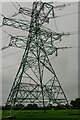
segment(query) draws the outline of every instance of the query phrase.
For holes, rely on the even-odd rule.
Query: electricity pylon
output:
[[[68,101],[66,96],[63,90],[56,74],[49,59],[49,56],[55,54],[57,55],[57,50],[61,48],[58,48],[54,46],[54,42],[57,41],[61,40],[61,37],[64,36],[69,35],[69,33],[57,33],[50,30],[43,26],[44,23],[49,23],[49,19],[53,17],[54,19],[54,8],[51,4],[44,2],[33,2],[32,10],[30,14],[31,15],[31,19],[30,23],[26,21],[13,19],[11,18],[4,17],[3,20],[3,25],[11,26],[12,27],[27,31],[29,31],[28,36],[13,36],[11,35],[9,46],[18,47],[24,49],[25,49],[25,51],[22,58],[20,66],[17,73],[13,84],[9,95],[7,99],[6,105],[11,105],[12,107],[12,108],[17,104],[24,103],[22,104],[37,103],[44,106],[43,107],[51,103],[52,104],[56,104],[67,103],[68,105]],[[64,48],[64,47],[62,48],[63,50]]]

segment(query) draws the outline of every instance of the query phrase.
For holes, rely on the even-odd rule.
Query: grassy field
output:
[[[21,111],[17,111],[19,112],[13,111],[16,113],[15,116],[17,118],[12,119],[14,120],[80,120],[80,115],[78,115],[80,112],[80,110],[47,110],[45,113],[41,110],[29,110],[31,111],[27,110],[23,110]],[[3,117],[9,115],[9,111],[5,111],[3,114]],[[11,120],[11,119],[7,119],[10,120]]]

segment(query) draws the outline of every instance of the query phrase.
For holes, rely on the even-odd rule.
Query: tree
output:
[[[11,106],[12,105],[4,105],[6,106],[2,106],[2,110],[10,110]]]
[[[28,104],[26,107],[26,109],[30,110],[34,110],[38,109],[38,105],[36,104]]]
[[[74,107],[72,108],[80,108],[80,98],[76,98],[75,100],[71,100],[70,104]]]
[[[17,105],[13,108],[17,110],[22,109],[25,107],[23,104],[15,104]]]
[[[47,109],[52,109],[52,104],[48,104],[47,107]]]

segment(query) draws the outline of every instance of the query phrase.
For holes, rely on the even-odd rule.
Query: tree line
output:
[[[67,104],[63,105],[64,104],[55,106],[51,105],[53,104],[49,104],[44,108],[37,105],[39,104],[27,104],[26,106],[22,104],[16,104],[13,109],[16,110],[21,110],[19,109],[28,110],[40,110],[45,109],[49,110],[52,109],[56,110],[61,109],[59,110],[64,109],[70,109],[68,108],[76,109],[80,109],[80,98],[76,98],[75,100],[71,100],[70,104],[68,106]],[[5,105],[7,106],[2,106],[2,109],[4,110],[8,110],[12,107],[9,105]]]

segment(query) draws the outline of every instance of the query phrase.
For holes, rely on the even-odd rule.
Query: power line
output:
[[[9,69],[11,67],[15,67],[15,66],[20,64],[20,61],[19,63],[15,63],[15,64],[3,67],[2,66],[2,70],[5,69]]]
[[[14,7],[18,10],[18,9],[14,3],[15,2],[13,2],[10,0]]]
[[[58,57],[59,56],[55,56],[51,58],[48,60],[52,60]],[[76,48],[80,48],[80,46],[74,46],[69,49]],[[65,52],[63,51],[67,49],[62,49],[61,53],[62,52]]]
[[[74,31],[76,32],[70,32],[70,35],[73,35],[78,33],[78,31]],[[4,32],[10,36],[12,36],[12,35],[3,30]],[[4,49],[3,50],[8,48],[10,46],[6,46],[2,48]],[[54,44],[57,44],[61,41],[58,42]],[[20,33],[19,31],[18,33]],[[45,26],[45,28],[46,28],[46,27]]]
[[[1,57],[0,58],[4,58],[7,57],[12,56],[21,52],[23,51],[17,51],[19,52],[15,52]]]
[[[54,22],[57,33],[58,31],[58,30],[55,18],[54,17]]]
[[[17,34],[25,32],[26,31],[18,31],[20,32],[16,32],[13,34]],[[8,32],[4,32],[8,35],[9,35]],[[3,39],[5,39],[4,37]],[[3,29],[3,31],[4,31],[4,30]],[[10,35],[11,37],[11,34]]]
[[[27,22],[29,22],[25,17],[23,14],[21,14]],[[22,6],[17,2],[15,3],[17,3],[20,8]],[[12,1],[12,3],[14,6],[15,7],[14,3]],[[16,6],[17,10],[19,9],[17,8]]]
[[[70,13],[61,15],[59,16],[55,16],[55,18],[64,17],[69,16],[75,14],[80,14],[80,13],[76,12],[72,13]]]
[[[19,52],[15,52],[7,55],[5,56],[1,56],[5,58],[6,57],[11,56],[15,54],[17,54],[23,51],[17,51]],[[76,48],[80,47],[80,46],[74,46],[71,48]],[[1,58],[1,57],[0,56],[0,58]]]
[[[3,46],[6,46],[7,42],[9,36],[6,37],[1,39],[6,41],[5,42],[4,44],[6,44]],[[2,42],[3,42],[3,41],[2,40]]]
[[[74,31],[76,32],[71,32],[70,36],[71,35],[79,34],[79,32],[78,31]],[[56,45],[62,41],[59,41],[54,44]]]
[[[76,13],[69,13],[69,14],[65,14],[60,16],[56,16],[56,17],[54,17],[54,19],[59,17],[64,17],[70,15],[76,14]],[[18,2],[16,2],[19,7],[21,7],[21,5]],[[15,4],[12,2],[13,5],[14,5],[14,7],[16,7],[18,11],[18,8],[15,6]],[[25,17],[23,14],[21,14],[25,18],[26,21],[28,20]],[[77,14],[79,14],[77,13]],[[56,24],[56,23],[55,23]]]
[[[5,33],[10,36],[12,35],[10,34],[4,30],[3,29],[4,33]]]
[[[17,63],[7,66],[1,68],[4,69],[6,69],[11,67],[15,67],[15,65],[21,64],[19,63],[21,62]],[[56,56],[50,59],[50,60],[54,59]]]
[[[29,22],[23,14],[21,14],[24,19],[28,22]]]
[[[74,5],[78,5],[78,3],[76,2],[71,2],[73,3],[69,3],[65,4],[65,3],[61,5],[60,5],[53,7],[59,10],[61,10],[67,7],[69,7]]]
[[[1,69],[4,69],[9,68],[14,66],[20,64],[20,62],[18,63],[16,63],[12,65],[6,66]],[[56,58],[57,56],[55,54],[55,56],[49,59],[50,60],[52,60]],[[72,47],[70,48],[76,48],[80,47],[80,46],[74,46]],[[15,52],[14,54],[16,54]],[[64,48],[64,50],[65,50],[65,49]],[[63,52],[63,51],[62,50],[62,52]]]

